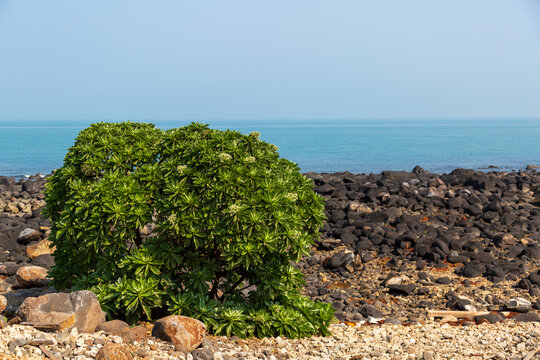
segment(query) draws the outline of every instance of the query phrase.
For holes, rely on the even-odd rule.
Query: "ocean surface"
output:
[[[411,170],[416,164],[432,172],[446,173],[456,168],[468,168],[493,171],[505,171],[522,169],[529,164],[540,165],[540,120],[497,120],[299,120],[293,121],[277,120],[237,121],[231,120],[207,121],[212,128],[240,130],[243,134],[259,130],[262,139],[279,146],[281,156],[298,163],[303,172],[328,172],[349,171],[355,173],[376,173],[385,170]],[[88,126],[93,121],[0,121],[0,175],[20,177],[38,173],[46,174],[62,166],[64,157],[79,131]],[[190,121],[150,121],[160,128],[165,129],[187,125]],[[499,169],[487,169],[496,165]]]

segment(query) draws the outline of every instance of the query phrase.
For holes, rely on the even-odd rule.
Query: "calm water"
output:
[[[261,138],[278,146],[281,156],[298,163],[303,171],[327,172],[344,171],[369,173],[385,170],[410,170],[417,164],[433,172],[445,173],[459,167],[467,168],[484,169],[491,165],[497,165],[501,170],[522,169],[528,164],[540,165],[540,119],[534,120],[479,120],[471,121],[431,120],[379,120],[271,121],[208,121],[212,128],[223,129],[234,129],[246,133],[256,130],[261,133]],[[91,121],[0,121],[0,175],[21,176],[26,174],[47,173],[61,166],[67,149],[71,146],[78,132],[89,125]],[[157,126],[163,129],[187,125],[189,121],[155,121]]]

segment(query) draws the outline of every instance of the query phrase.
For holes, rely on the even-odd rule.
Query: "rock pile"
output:
[[[11,178],[0,176],[0,213],[4,213],[22,216],[31,214],[45,205],[43,190],[46,179],[39,175],[35,175],[26,180],[20,180],[16,182],[14,178]]]
[[[403,322],[418,320],[420,309],[433,308],[466,310],[516,311],[507,301],[520,297],[532,305],[526,311],[532,311],[529,320],[538,318],[540,287],[540,173],[533,171],[506,173],[483,173],[471,170],[457,169],[446,175],[431,174],[417,166],[412,173],[389,171],[374,175],[344,173],[328,174],[306,174],[313,180],[315,190],[326,199],[327,222],[316,250],[299,265],[307,275],[307,294],[317,299],[332,302],[342,320],[355,321],[388,317],[391,322],[397,317]]]
[[[307,174],[313,181],[315,190],[325,198],[327,219],[322,235],[309,255],[298,264],[306,276],[305,294],[315,299],[332,303],[342,323],[331,327],[333,337],[298,340],[273,339],[253,340],[205,336],[205,326],[198,321],[180,316],[167,317],[153,324],[142,324],[131,328],[121,320],[106,321],[94,294],[87,291],[60,294],[49,286],[47,274],[55,260],[49,239],[49,223],[41,214],[44,181],[39,175],[22,182],[0,176],[0,311],[10,322],[0,321],[0,358],[105,359],[230,359],[241,356],[248,359],[322,358],[329,359],[410,359],[467,358],[479,354],[480,358],[505,358],[533,356],[540,338],[540,174],[535,170],[506,173],[485,173],[461,169],[445,175],[431,174],[417,166],[412,172],[384,172],[380,174]],[[502,340],[500,333],[512,334]]]

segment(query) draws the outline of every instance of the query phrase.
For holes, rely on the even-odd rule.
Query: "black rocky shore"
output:
[[[417,166],[412,172],[386,171],[380,174],[324,173],[306,173],[313,181],[315,191],[325,198],[327,220],[311,253],[298,264],[306,276],[305,294],[320,301],[332,302],[339,320],[348,322],[405,324],[424,321],[429,317],[428,310],[487,311],[491,313],[462,319],[456,316],[455,323],[461,325],[481,322],[520,321],[540,321],[540,173],[534,169],[510,172],[482,172],[459,168],[446,175],[433,174]],[[29,246],[34,252],[48,235],[49,222],[40,213],[45,204],[43,192],[46,177],[34,176],[22,181],[0,176],[0,292],[9,300],[3,315],[10,319],[26,296],[37,296],[52,290],[45,286],[24,286],[17,282],[16,271],[26,265],[35,265],[48,269],[55,263],[52,254],[29,253]]]

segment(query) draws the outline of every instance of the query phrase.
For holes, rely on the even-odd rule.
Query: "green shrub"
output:
[[[83,131],[67,154],[64,166],[53,175],[46,189],[47,210],[52,222],[50,238],[57,247],[52,275],[55,288],[90,288],[96,292],[109,316],[125,318],[131,322],[161,316],[167,313],[182,314],[201,319],[214,334],[264,337],[278,334],[289,337],[303,337],[318,333],[326,334],[333,312],[330,304],[313,302],[300,294],[304,276],[292,264],[308,253],[323,221],[323,200],[312,191],[311,181],[300,174],[298,165],[279,157],[275,146],[259,140],[257,132],[247,136],[235,131],[210,130],[207,125],[193,123],[187,127],[160,132],[151,125],[134,123],[108,124],[100,123]]]
[[[127,256],[143,242],[140,229],[152,220],[153,204],[153,197],[155,193],[155,180],[149,176],[156,155],[153,151],[162,133],[152,125],[126,122],[118,124],[102,123],[94,124],[80,133],[66,155],[63,167],[55,171],[46,186],[45,193],[47,205],[45,209],[51,220],[51,234],[49,238],[56,245],[55,260],[56,265],[52,268],[53,285],[58,288],[71,287],[76,281],[90,285],[98,282],[98,276],[107,280],[114,280],[120,275],[119,260]]]

